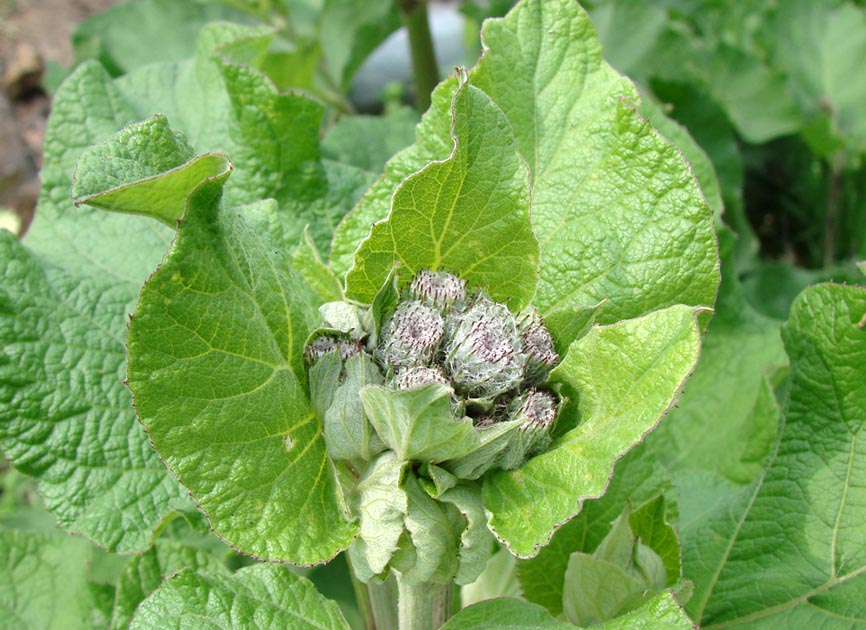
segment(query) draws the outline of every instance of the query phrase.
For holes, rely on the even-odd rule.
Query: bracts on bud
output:
[[[497,465],[506,470],[517,468],[527,459],[548,447],[551,441],[550,432],[558,411],[558,403],[556,397],[548,390],[530,389],[516,398],[509,407],[508,421],[519,421],[519,427],[512,435],[510,443],[503,451]]]
[[[445,366],[457,390],[473,398],[493,398],[518,386],[523,377],[525,357],[521,353],[521,341],[514,318],[505,306],[480,297],[463,313],[452,315],[457,321],[445,346]]]
[[[416,301],[409,301],[398,304],[394,312],[384,325],[377,353],[380,360],[389,367],[396,368],[429,364],[443,336],[444,324],[441,314],[432,307]]]
[[[522,352],[525,357],[525,367],[524,386],[534,386],[544,382],[552,369],[560,360],[554,346],[554,340],[540,317],[534,309],[528,309],[520,318],[518,324],[521,336]]]
[[[369,316],[380,318],[381,326],[373,349],[371,332],[355,326],[353,332],[321,331],[307,347],[304,356],[313,366],[311,374],[330,374],[330,387],[311,386],[317,393],[317,410],[330,420],[338,415],[319,410],[333,398],[332,390],[346,379],[345,362],[359,354],[367,358],[372,370],[381,375],[385,388],[395,392],[421,391],[432,382],[447,386],[451,392],[450,412],[445,410],[445,423],[470,421],[480,440],[478,457],[456,456],[457,471],[470,471],[473,479],[491,467],[513,469],[548,446],[559,403],[557,395],[540,387],[559,360],[552,337],[540,317],[533,309],[514,315],[504,304],[493,301],[481,291],[468,291],[465,281],[445,271],[421,271],[416,274],[393,307]],[[347,303],[342,310],[332,303],[327,313],[351,314],[361,307]],[[358,387],[377,380],[369,376],[350,380]],[[357,411],[355,392],[343,404]],[[345,412],[338,416],[343,425],[350,421]],[[325,370],[325,355],[333,366]],[[363,312],[354,319],[366,322]],[[326,430],[326,438],[335,432]]]
[[[410,294],[418,300],[441,309],[446,309],[455,304],[461,303],[466,297],[466,282],[452,274],[442,271],[435,272],[427,270],[423,270],[418,272],[411,282],[409,288]]]

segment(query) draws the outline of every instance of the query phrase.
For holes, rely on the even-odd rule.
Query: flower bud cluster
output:
[[[481,291],[468,291],[465,281],[447,272],[424,270],[415,275],[390,312],[382,313],[378,334],[363,334],[351,339],[346,336],[319,336],[306,349],[305,356],[312,364],[326,353],[338,350],[342,361],[361,351],[373,360],[391,391],[414,390],[434,382],[448,386],[453,392],[451,409],[455,421],[470,417],[477,431],[484,431],[500,423],[521,428],[513,434],[508,447],[495,461],[498,468],[514,468],[549,444],[549,434],[558,410],[558,397],[541,386],[559,359],[552,337],[537,313],[531,309],[515,315],[503,304],[494,301]]]

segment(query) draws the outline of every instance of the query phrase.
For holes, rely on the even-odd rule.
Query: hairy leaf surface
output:
[[[60,534],[17,531],[0,531],[0,625],[5,628],[60,630],[74,630],[92,628],[95,620],[94,610],[96,603],[87,578],[87,568],[92,556],[92,547],[82,540]]]
[[[171,510],[193,508],[186,494],[157,459],[143,431],[135,421],[128,393],[122,385],[125,324],[144,279],[154,270],[169,245],[172,232],[151,220],[72,206],[69,194],[75,162],[86,148],[105,140],[122,127],[162,111],[168,119],[151,119],[152,133],[137,133],[134,127],[123,132],[127,145],[110,142],[91,152],[89,167],[79,171],[78,187],[84,198],[96,195],[115,209],[158,212],[168,224],[183,213],[186,195],[199,178],[219,175],[227,169],[225,158],[192,158],[194,154],[223,148],[244,159],[229,187],[240,200],[251,201],[258,195],[278,197],[285,206],[270,226],[281,235],[280,249],[294,247],[307,219],[320,250],[327,251],[328,231],[369,181],[369,175],[355,167],[318,159],[318,135],[322,106],[298,95],[282,96],[247,63],[268,43],[269,32],[223,24],[209,26],[201,35],[195,60],[143,68],[115,81],[95,62],[84,63],[69,76],[55,96],[46,135],[43,184],[36,218],[24,241],[30,255],[4,239],[4,271],[0,372],[0,440],[8,456],[28,473],[44,477],[41,491],[64,527],[83,533],[103,546],[124,551],[144,550],[150,542],[152,531]],[[313,214],[300,218],[294,210],[301,206]],[[213,54],[216,48],[229,46],[225,54]]]
[[[726,264],[716,314],[702,340],[701,360],[676,408],[647,439],[648,446],[672,472],[689,469],[713,470],[738,483],[749,484],[760,472],[775,440],[778,410],[770,379],[772,372],[786,363],[779,331],[780,323],[756,312],[745,300],[733,264]],[[732,233],[726,231],[719,234],[726,260],[730,260],[734,245]]]
[[[160,540],[145,553],[139,556],[133,557],[123,571],[117,582],[110,627],[120,630],[128,627],[139,604],[162,585],[165,578],[183,569],[190,569],[204,573],[229,575],[229,571],[222,562],[202,549],[172,541]]]
[[[329,559],[349,544],[356,530],[346,522],[345,510],[322,436],[322,425],[307,401],[303,348],[308,334],[320,323],[311,290],[290,267],[290,257],[269,234],[267,227],[276,211],[272,203],[229,210],[220,210],[220,180],[203,185],[192,197],[171,253],[143,289],[129,333],[129,383],[139,415],[159,453],[204,509],[219,535],[235,546],[255,556],[307,564]]]
[[[866,354],[866,332],[861,324],[866,308],[866,290],[854,286],[820,285],[804,291],[793,304],[790,322],[783,327],[783,338],[791,363],[790,384],[776,446],[758,480],[740,492],[731,485],[706,474],[678,480],[685,574],[695,581],[695,594],[686,607],[704,628],[743,627],[795,627],[852,628],[866,621],[863,594],[866,583],[866,485],[866,453],[860,439],[866,419],[866,382],[863,378],[863,358]]]
[[[347,296],[369,304],[396,264],[407,277],[422,269],[449,271],[486,290],[491,297],[518,310],[527,305],[535,290],[538,247],[530,226],[528,175],[504,116],[482,91],[466,85],[454,96],[453,109],[454,152],[446,161],[433,163],[405,180],[395,192],[388,220],[375,224],[355,256],[355,264],[346,277]]]
[[[668,408],[697,361],[699,346],[699,332],[694,309],[677,305],[636,319],[594,328],[585,336],[574,342],[560,365],[551,374],[551,381],[562,383],[564,394],[572,400],[561,412],[558,422],[572,428],[559,437],[546,452],[530,460],[517,470],[494,474],[485,481],[484,506],[491,513],[490,526],[517,556],[532,556],[548,541],[553,530],[576,514],[584,500],[601,495],[608,483],[614,463],[652,428]]]
[[[541,246],[540,279],[534,301],[544,315],[562,306],[604,304],[598,320],[607,323],[678,303],[709,306],[714,300],[718,265],[710,212],[690,171],[676,147],[661,137],[634,110],[638,97],[633,85],[602,62],[598,42],[588,18],[576,4],[567,0],[535,1],[519,3],[505,18],[486,21],[482,34],[486,52],[468,77],[471,85],[481,88],[505,114],[530,173],[532,226]],[[384,176],[345,221],[335,240],[334,260],[339,272],[352,238],[365,235],[371,222],[385,218],[391,208],[391,195],[401,180],[430,161],[443,159],[443,140],[447,138],[442,106],[448,83],[437,91],[436,99],[417,132],[418,142],[389,162]]]
[[[165,585],[154,593],[140,605],[130,627],[134,629],[162,629],[168,627],[200,627],[205,624],[217,627],[290,628],[301,630],[336,630],[349,628],[337,605],[318,593],[312,583],[279,565],[259,564],[241,570],[230,576],[217,573],[198,573],[191,570],[184,570],[168,580]]]

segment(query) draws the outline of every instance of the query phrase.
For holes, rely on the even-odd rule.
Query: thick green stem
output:
[[[358,608],[363,620],[365,630],[375,630],[376,626],[374,620],[371,598],[365,585],[355,577],[354,572],[350,567],[349,571]]]
[[[431,102],[431,94],[439,81],[438,70],[430,28],[426,0],[395,0],[404,24],[408,32],[416,94],[416,107],[422,113],[428,109]]]
[[[450,616],[452,609],[453,584],[422,583],[421,585],[409,585],[398,573],[397,578],[399,597],[399,630],[436,630],[445,623]]]
[[[351,578],[359,610],[363,618],[365,630],[399,630],[398,621],[398,599],[397,584],[392,574],[382,583],[372,582],[365,584],[358,579],[350,562],[349,562]]]
[[[367,585],[367,589],[371,603],[375,630],[399,630],[403,627],[398,625],[398,591],[394,576],[390,575],[384,583],[371,583]]]

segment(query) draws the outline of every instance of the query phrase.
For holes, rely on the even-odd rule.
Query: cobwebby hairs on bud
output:
[[[327,335],[321,335],[305,347],[304,352],[304,358],[309,363],[314,362],[321,357],[330,352],[339,351],[341,360],[345,360],[361,352],[361,345],[358,340],[350,339],[343,339],[335,336]]]
[[[466,281],[447,272],[437,271],[421,270],[412,280],[409,287],[410,294],[420,301],[433,305],[439,308],[446,308],[456,303],[462,302],[466,297]]]
[[[429,364],[443,336],[444,322],[439,311],[425,304],[415,301],[401,302],[383,328],[381,342],[378,349],[378,356],[387,366],[395,368]]]
[[[470,396],[477,397],[492,397],[517,386],[523,377],[524,358],[521,352],[522,345],[514,318],[505,305],[480,297],[465,312],[456,314],[457,322],[446,343],[445,366],[456,388]],[[453,327],[445,326],[451,331]]]
[[[518,323],[521,335],[522,353],[525,357],[526,362],[524,380],[524,385],[530,386],[539,384],[545,380],[551,370],[559,362],[559,356],[554,347],[554,340],[538,314],[533,308],[521,315]]]
[[[437,366],[430,367],[424,366],[414,366],[400,369],[395,376],[392,383],[395,388],[401,390],[405,390],[423,386],[432,383],[440,383],[447,386],[449,383],[441,368]]]

